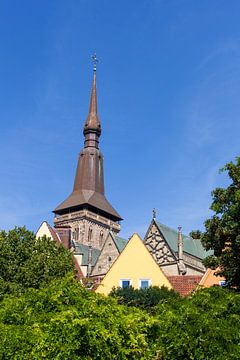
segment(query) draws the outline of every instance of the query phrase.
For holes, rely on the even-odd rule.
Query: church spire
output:
[[[101,133],[101,125],[98,117],[97,104],[96,77],[96,67],[97,59],[95,54],[92,58],[93,60],[93,77],[91,97],[90,101],[89,112],[83,129],[83,133],[85,138],[84,146],[79,155],[78,163],[72,192],[67,199],[62,202],[54,211],[55,214],[60,215],[72,213],[79,210],[86,209],[93,211],[96,214],[100,214],[106,218],[114,222],[122,220],[120,216],[107,200],[105,196],[104,185],[103,157],[98,146]],[[119,224],[115,224],[114,226],[120,229]],[[55,223],[59,223],[60,219],[56,219]]]
[[[94,67],[93,68],[93,76],[92,89],[90,101],[89,112],[83,129],[83,133],[85,137],[85,140],[84,147],[93,147],[98,148],[99,138],[101,134],[101,126],[100,121],[98,116],[97,101],[96,79],[96,65],[98,61],[95,53],[92,57]]]

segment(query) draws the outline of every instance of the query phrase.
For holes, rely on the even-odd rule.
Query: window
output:
[[[88,233],[88,242],[90,242],[92,238],[92,229],[90,226]]]
[[[144,289],[148,288],[151,284],[151,281],[148,279],[140,279],[139,282],[139,287],[140,289]]]
[[[99,242],[100,247],[102,247],[103,243],[103,231],[100,231]]]
[[[120,282],[120,287],[123,288],[127,288],[131,286],[131,280],[129,279],[121,279]]]

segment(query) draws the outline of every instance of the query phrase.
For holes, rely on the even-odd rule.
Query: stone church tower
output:
[[[117,234],[120,230],[120,226],[119,222],[122,218],[111,205],[105,197],[104,187],[103,156],[99,149],[99,140],[101,133],[101,126],[98,115],[97,104],[96,79],[96,65],[94,65],[92,88],[89,111],[83,130],[83,134],[85,138],[84,148],[80,151],[73,189],[72,193],[53,211],[55,215],[54,222],[55,229],[71,228],[71,238],[74,242],[90,246],[96,248],[101,249],[110,230]]]

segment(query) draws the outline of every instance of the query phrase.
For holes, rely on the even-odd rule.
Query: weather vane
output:
[[[96,71],[97,67],[98,60],[96,54],[95,52],[95,54],[91,56],[91,57],[93,64],[93,70]]]

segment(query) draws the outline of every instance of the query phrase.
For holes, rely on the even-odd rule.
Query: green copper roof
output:
[[[202,259],[212,254],[212,253],[213,252],[204,250],[200,240],[196,240],[189,237],[185,235],[181,235],[183,236],[183,251],[189,254],[197,257],[201,259]],[[159,222],[155,221],[160,231],[169,245],[173,252],[177,253],[178,251],[178,232],[175,230],[164,225]]]
[[[115,243],[118,249],[119,253],[121,253],[125,246],[126,246],[127,242],[126,240],[120,237],[113,234],[112,234],[114,238]]]
[[[82,261],[82,265],[88,265],[88,261],[89,247],[86,245],[81,244],[77,243],[75,243],[76,252],[82,254],[83,256]],[[96,249],[97,248],[92,248],[92,265],[94,266],[100,253],[100,250]]]

